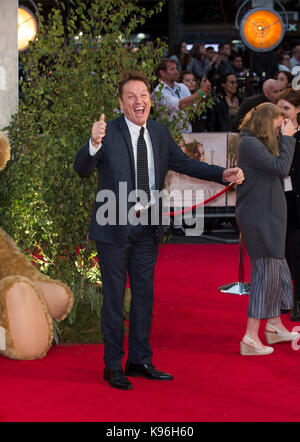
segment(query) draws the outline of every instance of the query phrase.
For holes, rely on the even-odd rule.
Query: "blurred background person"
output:
[[[194,94],[199,88],[199,84],[196,79],[194,74],[192,72],[186,71],[181,71],[179,74],[179,83],[181,83],[185,84],[188,88],[191,94]]]
[[[294,77],[289,71],[280,71],[276,73],[274,79],[278,81],[280,84],[280,91],[282,92],[287,89],[291,87],[292,81]]]
[[[281,94],[277,104],[283,112],[285,117],[291,120],[297,130],[294,136],[296,140],[295,152],[291,168],[289,174],[285,179],[285,193],[287,204],[287,225],[286,248],[286,257],[290,270],[294,284],[294,298],[293,307],[291,315],[291,320],[296,321],[300,321],[300,203],[299,199],[300,191],[300,90],[296,91],[292,89],[288,89]]]
[[[291,67],[292,70],[295,66],[300,66],[300,41],[296,41],[294,44],[292,51],[292,57],[290,61]]]
[[[234,69],[231,62],[231,53],[232,55],[231,45],[228,43],[220,43],[219,46],[219,50],[215,58],[210,62],[210,68],[207,73],[207,77],[211,82],[214,93],[221,88],[220,80],[223,76],[229,72],[234,73]]]
[[[282,183],[283,179],[289,172],[294,154],[295,142],[294,136],[295,128],[291,120],[284,120],[284,115],[280,108],[272,103],[263,103],[247,113],[240,126],[241,132],[241,139],[238,151],[238,165],[243,169],[245,176],[245,182],[237,190],[236,217],[251,263],[251,288],[249,299],[246,332],[240,344],[240,355],[265,355],[273,353],[273,347],[264,346],[259,337],[260,324],[262,319],[267,319],[265,334],[268,344],[274,344],[278,342],[291,341],[298,338],[300,334],[289,332],[280,320],[281,308],[289,309],[292,305],[293,297],[292,281],[288,265],[285,259],[285,244],[287,215],[286,202]]]
[[[277,103],[280,93],[281,93],[280,88],[280,84],[277,80],[273,79],[267,79],[263,84],[262,89],[262,93],[247,97],[243,100],[240,106],[235,118],[233,122],[233,130],[238,131],[239,126],[242,120],[247,113],[253,108],[258,105],[262,103],[267,102]]]
[[[168,58],[175,61],[176,62],[176,66],[178,71],[185,70],[192,71],[193,61],[192,57],[190,53],[187,48],[187,44],[186,42],[182,42],[179,44],[175,45],[173,50],[170,53]]]
[[[205,43],[201,42],[194,44],[191,50],[191,55],[193,58],[192,69],[191,69],[197,79],[199,80],[204,76],[206,76],[211,66],[209,59],[207,57],[207,52],[205,47]]]
[[[288,52],[284,52],[279,55],[279,61],[278,70],[281,71],[286,71],[291,72],[291,58],[289,53]]]
[[[216,60],[218,55],[215,50],[213,46],[206,46],[206,56],[210,63],[212,63]]]
[[[232,63],[233,71],[237,77],[243,77],[248,73],[250,72],[250,69],[245,67],[242,56],[238,54],[237,54],[233,56]]]
[[[200,88],[202,90],[207,90],[210,94],[210,89],[205,87],[206,82],[209,86],[210,84],[205,77],[202,78],[199,86],[199,83],[196,79],[193,73],[186,71],[181,71],[179,75],[179,83],[185,84],[188,88],[191,94],[194,94]],[[193,119],[191,120],[192,132],[202,132],[206,131],[206,120],[207,122],[206,110],[204,107],[202,110],[201,117],[195,114]],[[200,106],[203,102],[199,102]]]
[[[220,81],[221,85],[221,93],[216,96],[213,100],[214,104],[212,108],[207,110],[207,132],[228,132],[232,131],[233,121],[238,111],[239,107],[239,99],[237,94],[238,84],[236,75],[230,72],[221,77]]]
[[[219,46],[219,56],[215,65],[216,73],[221,77],[227,73],[228,72],[234,72],[231,61],[232,49],[230,44],[228,43],[221,43]]]
[[[189,105],[200,103],[205,100],[211,89],[210,82],[207,80],[203,82],[202,89],[197,90],[192,94],[186,85],[182,83],[178,83],[179,75],[175,61],[168,58],[164,58],[160,62],[157,68],[157,74],[160,80],[152,94],[153,101],[158,110],[163,106],[167,107],[168,113],[167,115],[170,122],[174,119],[180,119],[179,124],[181,127],[181,133],[192,133],[192,125],[188,120],[184,110]]]

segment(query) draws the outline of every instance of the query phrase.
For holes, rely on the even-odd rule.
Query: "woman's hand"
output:
[[[297,130],[293,123],[288,119],[284,119],[282,124],[281,127],[281,134],[284,135],[289,136],[293,136],[296,132]]]

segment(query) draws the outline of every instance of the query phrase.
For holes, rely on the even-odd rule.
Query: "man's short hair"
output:
[[[146,76],[142,73],[138,71],[134,70],[124,73],[123,75],[120,80],[119,80],[117,85],[118,93],[119,97],[122,97],[123,89],[125,84],[130,81],[139,81],[143,82],[146,86],[150,94],[151,92],[151,86],[150,82]]]
[[[166,72],[168,64],[169,63],[176,63],[175,60],[174,60],[170,58],[162,58],[160,61],[160,62],[156,69],[156,73],[159,78],[160,76],[160,70],[162,70]]]
[[[224,43],[220,43],[218,47],[219,51],[225,47],[223,46],[228,46],[226,45],[230,46],[231,49],[231,44],[228,42],[222,42]]]

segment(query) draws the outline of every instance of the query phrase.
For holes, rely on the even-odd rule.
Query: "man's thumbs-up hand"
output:
[[[101,113],[100,120],[94,123],[92,127],[92,143],[95,148],[101,143],[104,136],[105,136],[106,130],[105,115]]]

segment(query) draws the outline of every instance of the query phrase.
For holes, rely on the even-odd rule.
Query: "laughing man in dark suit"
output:
[[[225,169],[188,158],[173,140],[166,126],[159,122],[148,120],[151,107],[150,83],[140,72],[128,72],[118,83],[119,104],[123,115],[106,124],[104,113],[92,128],[92,137],[81,149],[76,156],[74,164],[75,171],[81,176],[87,176],[97,167],[99,186],[91,222],[89,236],[96,241],[103,286],[104,297],[101,321],[105,341],[104,370],[104,378],[112,387],[129,390],[133,387],[126,376],[142,376],[155,380],[171,380],[173,376],[158,370],[152,364],[152,352],[149,341],[153,301],[153,289],[154,271],[158,250],[158,244],[163,234],[161,214],[156,225],[151,225],[150,215],[159,204],[156,191],[163,190],[165,176],[168,169],[194,177],[221,183],[232,182],[239,184],[245,179],[240,168]],[[124,355],[123,346],[123,301],[128,270],[131,292],[129,343],[128,358],[124,372],[121,365],[121,360]],[[115,196],[115,211],[110,223],[101,222],[101,211],[106,203],[101,191],[110,192]],[[124,207],[128,214],[133,213],[136,222],[124,221]],[[124,185],[121,189],[120,182]]]

